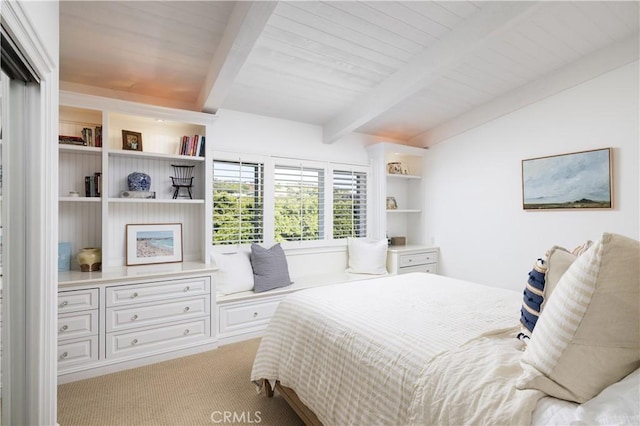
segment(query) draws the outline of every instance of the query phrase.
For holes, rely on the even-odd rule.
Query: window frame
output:
[[[372,177],[370,172],[370,168],[361,166],[340,164],[338,163],[330,163],[331,189],[331,235],[331,239],[337,241],[342,240],[346,240],[347,237],[341,237],[337,238],[334,234],[334,182],[334,175],[336,172],[349,173],[353,174],[358,173],[364,174],[366,179],[365,186],[365,214],[366,214],[364,226],[365,232],[365,237],[370,236],[371,228],[372,207],[371,202],[372,197],[371,188]],[[352,235],[349,237],[358,237],[353,235]]]
[[[212,210],[211,222],[215,221],[213,215],[215,211],[215,206],[213,198],[213,192],[215,188],[214,179],[214,168],[213,163],[218,162],[244,163],[248,165],[261,164],[263,175],[262,178],[262,195],[263,201],[262,224],[262,241],[257,243],[265,243],[266,239],[266,233],[265,228],[266,222],[265,213],[266,209],[265,205],[266,201],[266,178],[267,170],[266,157],[257,155],[228,153],[214,150],[211,162],[212,166],[211,170],[212,176],[210,189],[212,196],[211,204]],[[209,243],[215,252],[227,252],[236,251],[242,247],[249,247],[253,242],[242,243],[218,244],[214,244],[214,228],[212,223],[212,234],[211,232]]]
[[[285,250],[300,249],[310,249],[326,247],[341,247],[346,246],[346,238],[334,238],[333,231],[333,175],[334,171],[365,173],[367,177],[366,188],[366,237],[371,236],[374,212],[372,208],[372,185],[373,181],[372,166],[368,164],[355,164],[327,161],[310,160],[302,158],[222,152],[223,151],[213,151],[212,161],[240,161],[248,163],[262,163],[264,168],[263,185],[263,242],[259,244],[269,247],[275,244],[275,171],[277,166],[290,167],[300,167],[322,169],[324,177],[324,218],[323,222],[324,234],[323,239],[313,240],[281,241],[281,245]],[[236,251],[250,247],[251,243],[214,245],[212,234],[210,242],[213,252],[229,252]]]

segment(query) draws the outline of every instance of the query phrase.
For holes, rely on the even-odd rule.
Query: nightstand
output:
[[[390,274],[394,275],[412,272],[418,272],[437,273],[438,251],[438,247],[413,245],[407,245],[403,246],[389,246],[387,253],[387,269]]]

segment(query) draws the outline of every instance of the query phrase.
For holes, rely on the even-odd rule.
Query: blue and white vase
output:
[[[127,182],[129,191],[149,191],[151,183],[151,179],[149,175],[145,173],[139,172],[133,172],[127,176]]]

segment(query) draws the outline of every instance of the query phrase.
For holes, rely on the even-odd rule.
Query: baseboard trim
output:
[[[126,359],[102,360],[97,363],[92,363],[67,372],[59,372],[58,377],[58,385],[91,378],[103,375],[156,363],[208,351],[217,349],[220,343],[216,340],[198,344],[197,346],[146,356],[138,356],[134,359]]]

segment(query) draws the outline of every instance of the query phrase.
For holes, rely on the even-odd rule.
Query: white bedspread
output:
[[[537,403],[545,394],[536,390],[516,390],[516,383],[522,372],[520,359],[525,344],[514,338],[520,328],[517,326],[506,329],[493,331],[471,340],[461,346],[439,354],[428,362],[415,387],[409,412],[410,425],[529,425]]]
[[[252,371],[251,380],[268,379],[294,389],[302,402],[312,409],[324,425],[374,424],[397,425],[410,423],[410,409],[413,401],[413,419],[417,418],[414,392],[427,365],[438,354],[459,347],[473,338],[492,330],[512,327],[517,324],[521,299],[519,292],[488,287],[436,275],[416,273],[375,279],[302,291],[286,297],[280,304],[261,342]]]

